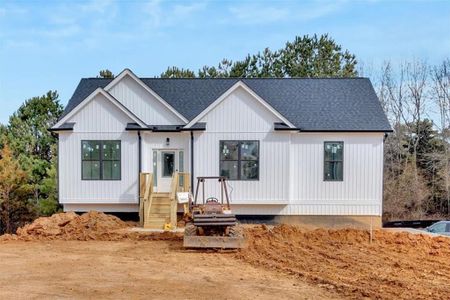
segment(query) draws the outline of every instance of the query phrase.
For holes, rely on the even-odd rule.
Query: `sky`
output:
[[[0,0],[0,123],[7,123],[9,117],[27,99],[45,94],[48,90],[57,90],[62,104],[66,104],[82,77],[97,77],[99,70],[109,69],[116,75],[127,67],[140,77],[159,76],[169,65],[197,70],[205,65],[216,65],[224,58],[237,60],[268,47],[273,50],[282,48],[287,41],[292,41],[296,35],[328,34],[357,57],[368,69],[375,69],[388,59],[395,64],[405,60],[420,59],[435,64],[450,56],[450,1],[286,1],[151,1],[125,0],[121,1],[103,0],[79,1],[34,0],[24,1]]]

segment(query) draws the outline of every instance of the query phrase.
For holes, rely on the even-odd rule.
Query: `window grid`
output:
[[[81,157],[82,155],[81,164],[81,179],[89,181],[90,180],[112,180],[121,181],[121,140],[81,140]],[[84,168],[85,170],[84,162],[98,162],[99,166],[99,174],[98,178],[84,178]],[[99,145],[98,158],[92,158],[92,153],[89,158],[84,158],[83,144],[88,146],[95,145]],[[116,146],[119,145],[118,153],[118,157],[114,158],[112,156],[105,158],[104,145],[108,145],[108,144]],[[109,164],[110,162],[111,171],[110,169],[111,178],[105,178],[104,173],[105,162]],[[119,174],[118,178],[113,178],[113,172],[112,168],[114,163],[119,163]],[[112,154],[111,147],[110,150],[110,154]],[[92,170],[91,173],[92,176]]]

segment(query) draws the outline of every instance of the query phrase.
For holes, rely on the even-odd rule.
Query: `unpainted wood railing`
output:
[[[190,192],[190,173],[184,172],[174,172],[172,176],[171,186],[170,193],[170,200],[171,206],[170,221],[172,228],[176,228],[177,224],[177,212],[178,208],[177,195],[178,192]]]
[[[141,172],[140,174],[139,181],[139,212],[140,226],[144,226],[144,219],[148,217],[149,216],[145,216],[145,212],[149,212],[149,210],[151,207],[152,196],[153,190],[153,174],[151,173],[145,173]]]

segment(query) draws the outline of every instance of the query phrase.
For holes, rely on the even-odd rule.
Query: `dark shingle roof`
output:
[[[225,79],[177,79],[144,78],[140,79],[150,88],[158,94],[175,109],[189,120],[194,118],[209,105],[239,80],[243,82],[298,128],[303,131],[391,131],[391,128],[369,79],[365,78],[291,78],[287,79],[265,78],[239,79],[235,78]],[[64,115],[70,111],[98,87],[104,87],[113,79],[87,78],[81,80],[65,110]]]

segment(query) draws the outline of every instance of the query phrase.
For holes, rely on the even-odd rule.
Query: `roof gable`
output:
[[[128,77],[132,79],[152,96],[156,98],[159,102],[175,115],[183,122],[188,123],[188,120],[179,112],[175,109],[168,103],[156,93],[130,70],[129,69],[125,69],[106,86],[103,88],[107,91],[110,91],[111,89],[125,78]]]
[[[94,91],[73,109],[65,114],[51,129],[55,130],[61,127],[64,123],[68,121],[73,117],[86,106],[90,104],[97,97],[95,96],[101,95],[114,106],[120,111],[133,121],[142,126],[147,125],[124,106],[116,99],[112,95],[105,91],[101,88],[98,88]]]
[[[223,102],[230,95],[235,91],[240,88],[252,96],[255,100],[269,111],[279,119],[285,123],[292,128],[296,128],[293,124],[277,111],[269,104],[246,85],[242,81],[238,81],[230,88],[213,102],[186,125],[187,129],[188,128],[200,121],[204,117],[211,111]]]

